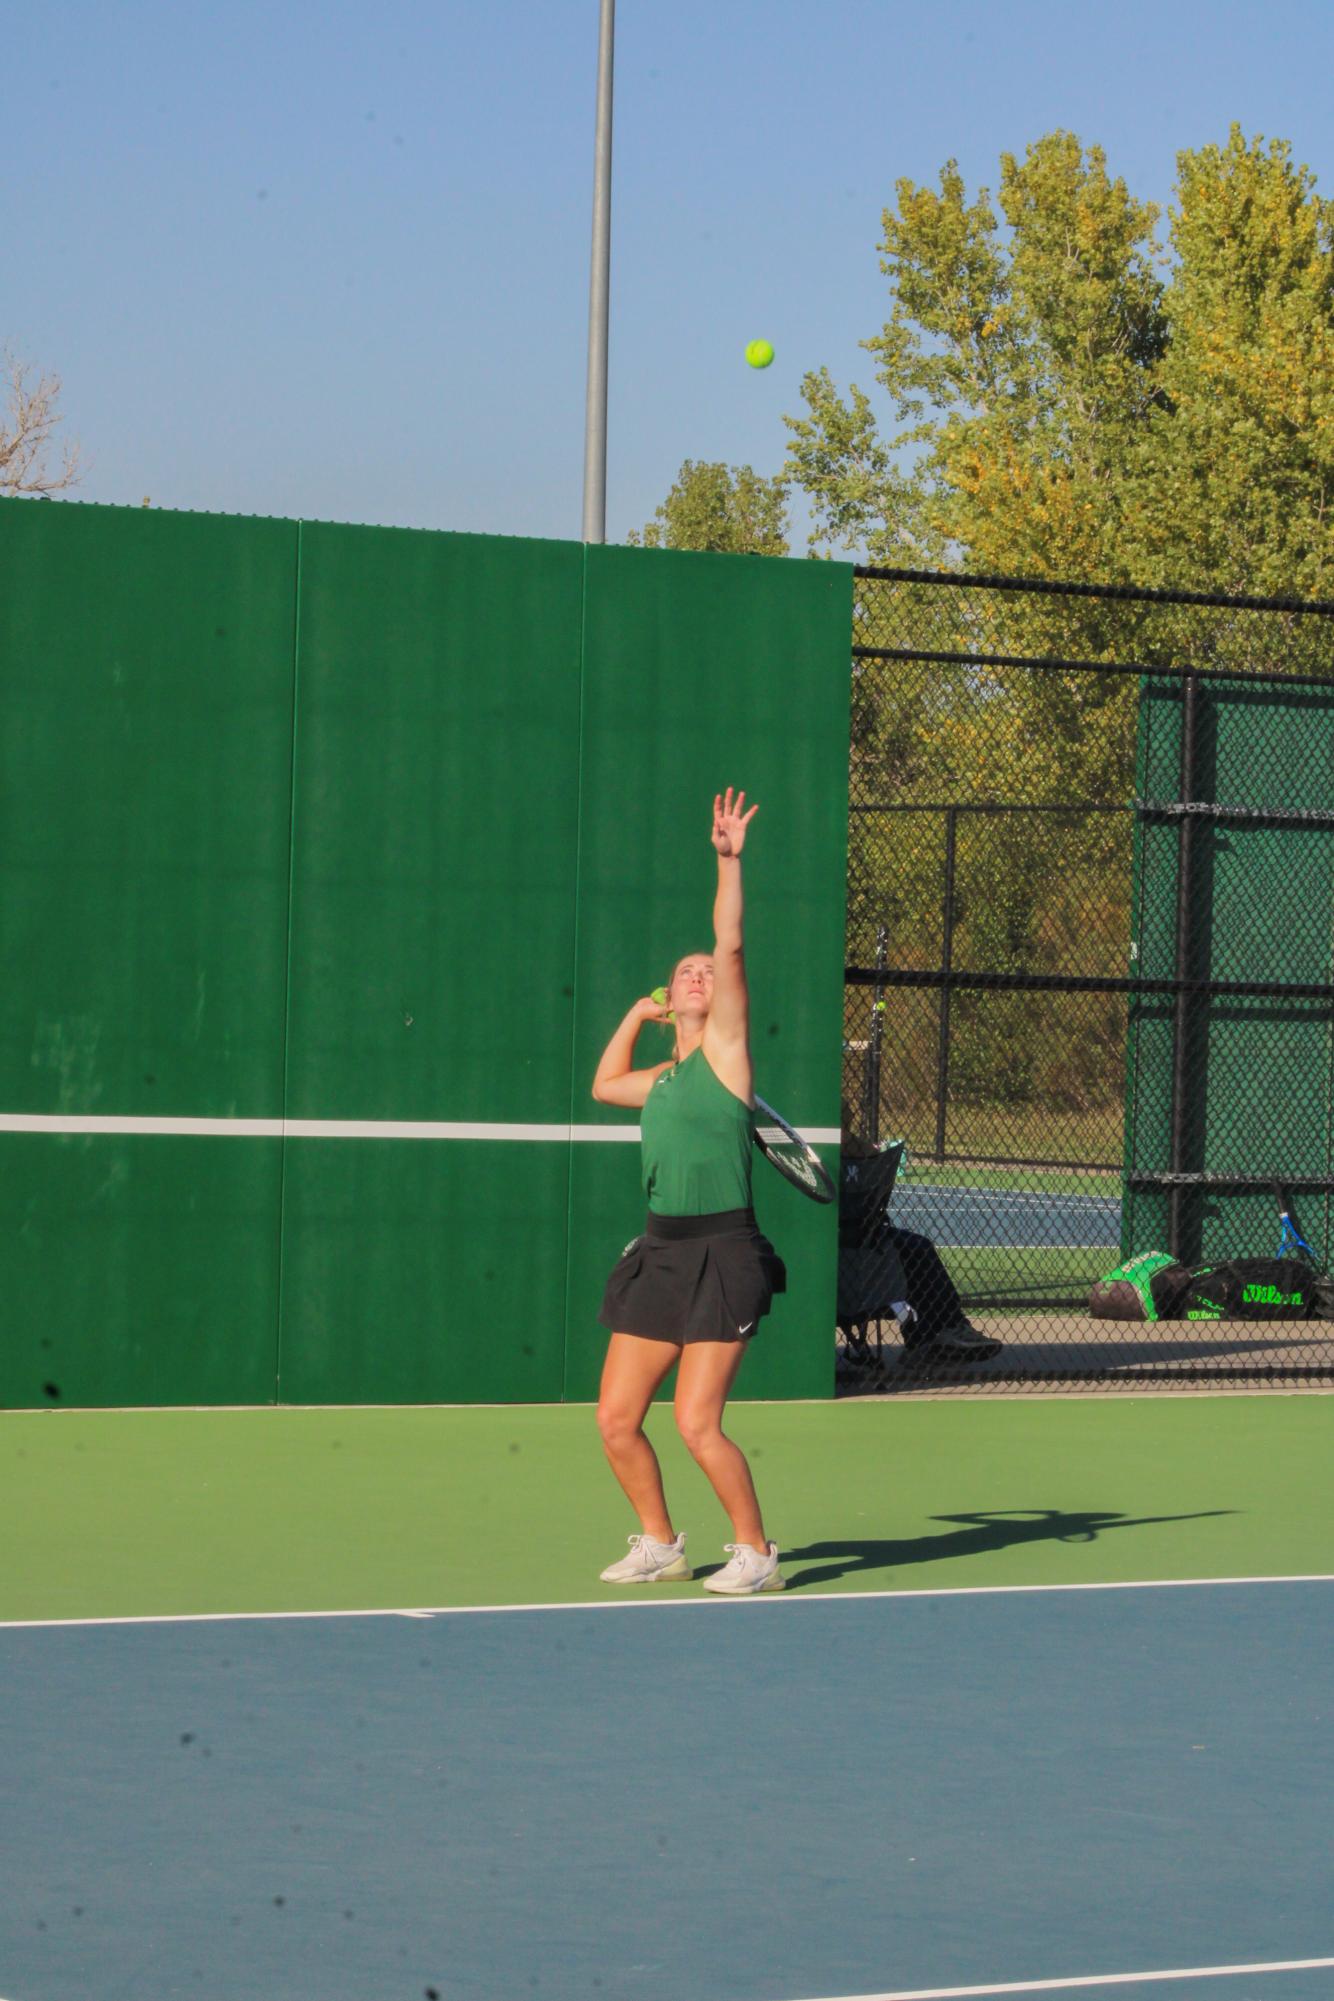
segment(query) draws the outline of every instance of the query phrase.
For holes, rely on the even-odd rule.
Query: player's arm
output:
[[[744,791],[734,796],[731,788],[715,799],[712,838],[718,857],[718,882],[714,908],[714,989],[704,1038],[707,1053],[726,1065],[732,1088],[745,1081],[749,1096],[749,1000],[744,954],[741,852],[749,823],[758,809],[757,805],[744,812]],[[736,1077],[739,1065],[747,1072],[744,1080]]]
[[[715,941],[713,951],[714,973],[713,992],[705,1035],[712,1042],[732,1047],[748,1044],[749,1000],[745,966],[742,922],[743,908],[740,858],[718,855],[718,885],[714,908]]]
[[[640,1029],[646,1020],[664,1021],[669,1017],[667,1008],[648,996],[634,1003],[612,1036],[598,1065],[592,1087],[592,1096],[596,1101],[631,1109],[641,1109],[655,1080],[671,1065],[669,1060],[650,1068],[637,1070],[633,1068],[634,1049]]]

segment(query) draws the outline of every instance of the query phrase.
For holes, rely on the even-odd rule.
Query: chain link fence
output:
[[[1144,1383],[1334,1383],[1334,1331],[1308,1281],[1328,1266],[1334,1189],[1334,606],[864,568],[855,593],[838,1374],[845,1391]],[[1282,1241],[1285,1263],[1219,1304],[1207,1283],[1169,1299],[1174,1273],[1276,1256]],[[1095,1292],[1114,1268],[1154,1252],[1168,1276],[1149,1286],[1146,1266]]]

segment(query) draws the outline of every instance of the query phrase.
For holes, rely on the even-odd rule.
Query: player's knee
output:
[[[720,1442],[723,1436],[718,1416],[710,1410],[701,1411],[685,1406],[677,1406],[674,1414],[678,1431],[688,1450],[697,1458]]]
[[[615,1404],[599,1402],[597,1409],[597,1423],[604,1446],[613,1451],[620,1449],[631,1443],[640,1430],[640,1424],[633,1416]]]

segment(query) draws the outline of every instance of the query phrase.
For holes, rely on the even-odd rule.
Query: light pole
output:
[[[593,198],[582,537],[585,543],[605,543],[606,511],[607,388],[614,37],[615,0],[600,0],[600,19],[596,110],[594,194]]]

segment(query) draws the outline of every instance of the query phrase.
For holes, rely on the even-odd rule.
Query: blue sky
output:
[[[7,90],[0,136],[0,340],[62,377],[66,430],[82,444],[85,500],[569,538],[579,536],[597,0],[228,0],[224,8],[145,0],[9,0],[1,9]],[[687,455],[778,470],[802,373],[819,365],[871,387],[870,358],[858,348],[888,311],[875,248],[896,178],[932,179],[952,154],[970,185],[996,185],[998,157],[1060,126],[1101,145],[1137,194],[1167,203],[1178,149],[1226,139],[1229,123],[1288,140],[1334,196],[1334,8],[1325,0],[1128,0],[1098,7],[1073,0],[935,0],[618,0],[608,540],[645,522]],[[741,349],[760,333],[778,350],[767,373],[746,369]]]

